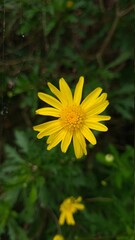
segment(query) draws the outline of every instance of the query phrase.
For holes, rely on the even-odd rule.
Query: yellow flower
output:
[[[54,236],[53,240],[64,240],[63,236],[58,234]]]
[[[47,149],[49,150],[51,149],[61,142],[61,151],[65,153],[67,151],[72,139],[73,141],[74,151],[77,158],[83,157],[83,154],[87,155],[86,143],[85,138],[93,145],[97,144],[96,143],[96,138],[91,130],[106,131],[109,129],[104,125],[99,122],[102,121],[110,120],[110,116],[103,116],[99,114],[105,110],[109,103],[107,99],[107,93],[102,93],[101,95],[102,89],[99,87],[92,91],[81,103],[83,85],[84,83],[84,77],[81,76],[76,86],[75,91],[73,97],[71,90],[66,82],[62,77],[59,81],[59,86],[60,90],[50,83],[47,84],[53,94],[57,97],[56,98],[44,93],[40,92],[38,93],[38,97],[43,101],[50,105],[52,107],[44,107],[37,110],[36,114],[47,116],[52,116],[58,119],[50,121],[33,127],[34,130],[39,132],[36,138],[40,139],[45,136],[49,136],[47,140]]]
[[[79,210],[84,210],[84,205],[81,203],[80,203],[82,200],[81,196],[80,198],[79,196],[76,200],[74,197],[70,197],[70,198],[65,199],[61,205],[60,204],[60,209],[61,215],[60,213],[59,224],[62,225],[63,225],[65,221],[66,221],[68,225],[75,225],[75,221],[73,217],[73,214]]]
[[[74,2],[72,1],[67,1],[67,5],[66,3],[67,8],[71,8],[74,4]]]

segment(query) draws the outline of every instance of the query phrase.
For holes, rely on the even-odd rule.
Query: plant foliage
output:
[[[0,152],[0,240],[52,240],[56,234],[62,234],[66,240],[133,240],[133,160],[133,67],[133,24],[134,19],[133,8],[133,1],[123,0],[114,1],[110,0],[82,0],[78,1],[58,0],[46,0],[42,1],[28,0],[6,0],[0,3],[0,29],[1,34],[0,43],[0,115],[1,119],[0,126],[1,133]],[[88,156],[80,160],[76,160],[71,146],[66,155],[61,153],[59,146],[50,151],[46,151],[45,140],[37,140],[32,126],[41,122],[35,115],[35,111],[39,106],[37,95],[39,91],[48,92],[47,84],[48,80],[58,87],[58,79],[64,77],[73,90],[80,75],[85,77],[84,97],[92,90],[100,86],[107,92],[110,103],[107,113],[113,117],[108,125],[109,130],[105,135],[97,134],[98,144],[94,147],[88,145]],[[65,225],[60,227],[58,223],[59,215],[59,206],[64,199],[71,196],[81,196],[86,209],[75,215],[76,226]]]

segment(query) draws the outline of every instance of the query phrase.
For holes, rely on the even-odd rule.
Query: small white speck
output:
[[[4,106],[2,110],[0,111],[0,115],[4,116],[8,114],[8,108]]]

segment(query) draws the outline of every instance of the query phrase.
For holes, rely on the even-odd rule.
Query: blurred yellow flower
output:
[[[98,115],[105,110],[109,103],[107,99],[107,93],[102,93],[101,95],[102,89],[99,87],[92,91],[81,103],[83,84],[84,86],[84,77],[81,76],[76,86],[73,97],[71,90],[66,82],[62,77],[59,81],[59,86],[60,90],[50,83],[47,84],[53,94],[57,97],[56,98],[44,93],[40,92],[38,93],[38,97],[43,101],[50,105],[52,107],[44,107],[36,110],[36,114],[47,116],[52,116],[57,118],[57,120],[53,120],[33,127],[34,130],[39,132],[36,138],[40,139],[45,136],[49,136],[47,140],[47,150],[51,149],[61,142],[61,151],[65,153],[67,150],[72,140],[73,140],[74,151],[77,158],[81,158],[83,155],[87,155],[86,143],[85,138],[93,145],[97,144],[96,143],[96,138],[91,130],[106,131],[109,129],[104,125],[99,122],[102,121],[110,120],[111,116]]]
[[[58,234],[54,236],[53,240],[64,240],[63,236],[59,234]]]
[[[72,1],[67,1],[66,5],[69,9],[70,8],[74,5],[74,2]]]
[[[82,200],[81,196],[80,198],[79,196],[76,200],[74,197],[70,197],[70,198],[65,199],[61,205],[60,206],[60,211],[61,213],[59,219],[59,224],[62,225],[66,222],[68,225],[75,225],[75,221],[73,217],[73,214],[79,210],[84,210],[85,207],[84,206],[82,203],[80,203]]]

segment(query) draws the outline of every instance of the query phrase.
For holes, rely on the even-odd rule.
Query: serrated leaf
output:
[[[6,145],[5,147],[5,151],[7,158],[13,160],[15,162],[22,162],[23,160],[17,152],[15,148],[11,147],[10,145]]]

